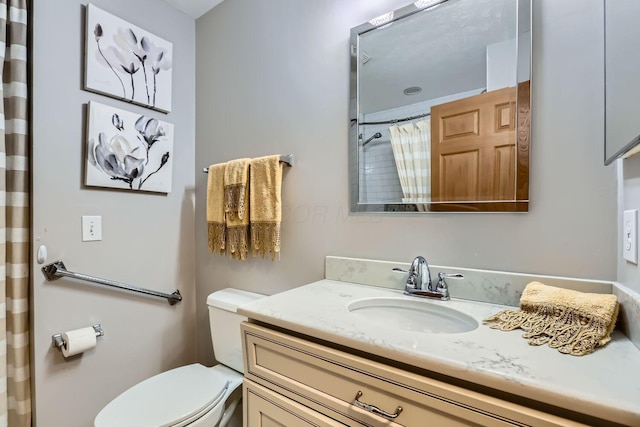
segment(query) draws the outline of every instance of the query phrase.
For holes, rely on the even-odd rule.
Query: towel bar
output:
[[[104,285],[127,290],[167,299],[170,305],[174,305],[182,300],[182,297],[178,289],[171,294],[168,294],[139,287],[115,281],[95,277],[79,273],[68,271],[62,261],[56,261],[56,262],[43,266],[42,271],[49,281],[57,279],[61,277],[68,277]]]
[[[284,163],[285,165],[290,167],[293,166],[294,162],[294,156],[291,154],[287,155],[280,155],[280,162]],[[202,172],[204,173],[208,173],[208,168],[203,168]]]

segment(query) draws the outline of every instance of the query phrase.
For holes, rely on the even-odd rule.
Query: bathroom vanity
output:
[[[427,301],[403,295],[401,290],[326,279],[244,305],[238,310],[251,320],[242,325],[245,372],[244,405],[246,427],[274,425],[295,426],[510,426],[640,426],[640,351],[621,331],[615,331],[609,344],[584,357],[566,356],[547,346],[532,347],[521,336],[523,331],[501,332],[481,324],[482,319],[511,306],[458,299],[454,293],[451,301]],[[397,301],[402,308],[407,300],[445,308],[444,318],[451,317],[447,311],[465,313],[453,323],[465,322],[464,315],[477,322],[476,328],[462,332],[439,333],[437,317],[425,330],[409,316],[404,324],[392,313],[362,310],[376,305],[362,301]],[[596,282],[584,286],[601,286]]]
[[[377,361],[293,335],[246,323],[242,328],[247,351],[246,392],[249,426],[260,426],[265,424],[254,422],[265,416],[279,420],[278,415],[273,414],[281,405],[289,403],[296,416],[302,418],[301,423],[281,422],[285,426],[308,425],[383,425],[422,426],[426,420],[434,426],[507,426],[520,425],[543,426],[577,426],[581,424],[475,391],[397,367],[393,364]],[[259,401],[257,409],[252,407],[252,401]],[[302,403],[302,407],[295,408],[294,401]]]

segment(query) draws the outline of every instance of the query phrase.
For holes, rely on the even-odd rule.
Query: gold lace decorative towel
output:
[[[225,253],[226,223],[224,205],[224,175],[226,163],[210,165],[208,173],[207,198],[207,204],[208,244],[209,252],[214,253],[221,254]]]
[[[541,345],[546,344],[562,353],[579,356],[591,353],[598,347],[603,346],[611,340],[610,335],[614,328],[618,313],[619,307],[616,295],[586,293],[544,285],[538,282],[531,282],[525,287],[520,302],[520,310],[504,310],[484,320],[491,328],[509,331],[520,328],[525,332],[522,337],[528,339],[529,345]]]
[[[224,208],[226,215],[233,219],[237,216],[238,218],[243,219],[245,215],[245,194],[247,190],[248,182],[249,167],[251,159],[245,158],[233,160],[226,163],[226,167],[224,173]]]
[[[248,252],[248,238],[249,218],[246,211],[249,203],[249,193],[248,188],[250,159],[245,158],[227,162],[224,175],[224,187],[225,199],[224,208],[226,217],[227,239],[227,252],[232,259],[239,260],[246,260]]]
[[[256,158],[251,161],[250,188],[250,211],[252,255],[256,257],[259,253],[263,259],[270,253],[273,261],[280,250],[281,197],[282,177],[283,168],[278,155]]]

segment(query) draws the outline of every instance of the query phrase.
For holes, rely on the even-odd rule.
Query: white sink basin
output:
[[[452,334],[472,331],[478,327],[478,323],[475,319],[460,311],[445,305],[451,302],[439,302],[426,300],[415,297],[376,297],[357,300],[348,304],[347,308],[354,316],[358,316],[362,319],[388,329],[428,333]]]

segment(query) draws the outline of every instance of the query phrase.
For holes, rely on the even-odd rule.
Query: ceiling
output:
[[[196,19],[203,15],[215,6],[224,0],[164,0],[168,3]]]
[[[439,7],[419,12],[361,35],[359,39],[359,50],[361,57],[359,62],[360,112],[365,114],[486,87],[486,64],[487,46],[515,38],[517,29],[516,3],[512,0],[457,0],[444,3]],[[420,94],[407,99],[402,90],[416,85],[423,89]]]

